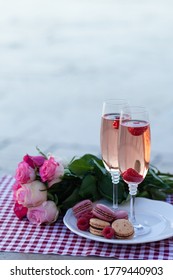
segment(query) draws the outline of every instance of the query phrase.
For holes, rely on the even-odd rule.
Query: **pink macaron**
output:
[[[103,204],[97,203],[99,204],[94,205],[96,206],[94,207],[92,213],[93,211],[94,216],[100,219],[108,222],[113,222],[111,221],[115,220],[115,212],[112,210],[107,206]]]
[[[120,219],[127,219],[128,221],[128,212],[124,210],[116,210],[115,213],[115,220]]]
[[[73,213],[76,218],[78,218],[83,215],[87,213],[92,211],[93,207],[93,202],[92,204],[91,200],[87,199],[84,200],[79,202],[75,205],[72,207]]]

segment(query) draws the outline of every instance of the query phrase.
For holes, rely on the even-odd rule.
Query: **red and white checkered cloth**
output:
[[[99,242],[83,238],[71,232],[63,223],[62,219],[58,219],[57,223],[53,225],[36,226],[29,223],[26,219],[19,221],[13,212],[12,187],[14,183],[14,178],[10,176],[5,176],[0,179],[0,251],[30,253],[52,254],[78,256],[93,256],[110,257],[118,259],[169,259],[173,260],[173,238],[144,244],[124,245]],[[168,202],[173,203],[173,200]]]

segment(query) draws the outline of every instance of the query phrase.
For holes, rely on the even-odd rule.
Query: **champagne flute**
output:
[[[111,175],[113,186],[113,208],[116,209],[118,208],[118,185],[120,177],[120,174],[118,164],[118,141],[119,127],[119,123],[120,113],[123,106],[127,106],[127,104],[125,100],[121,99],[109,99],[111,100],[107,100],[103,103],[102,118],[101,123],[100,138],[101,150],[102,160],[106,169]]]
[[[118,147],[118,159],[120,171],[123,180],[128,184],[130,196],[130,219],[135,229],[136,235],[142,235],[148,233],[150,230],[150,226],[146,225],[139,224],[136,220],[135,213],[135,197],[137,193],[138,184],[140,184],[144,179],[147,173],[149,167],[150,155],[150,125],[147,110],[143,107],[134,106],[132,107],[126,107],[121,111],[120,120],[119,140]]]

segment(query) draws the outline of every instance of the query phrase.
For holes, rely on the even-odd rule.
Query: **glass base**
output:
[[[151,231],[151,228],[148,226],[140,224],[133,224],[135,233],[135,236],[139,236],[147,234]]]

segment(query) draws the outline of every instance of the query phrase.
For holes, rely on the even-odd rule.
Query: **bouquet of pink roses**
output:
[[[13,187],[13,197],[15,201],[14,210],[15,213],[18,218],[21,219],[26,216],[31,223],[39,225],[43,223],[51,224],[56,221],[59,215],[59,209],[54,201],[49,199],[49,189],[55,184],[61,181],[62,177],[64,174],[64,167],[61,163],[56,161],[54,157],[52,156],[47,157],[42,155],[38,156],[29,156],[28,154],[23,157],[23,161],[19,163],[16,172],[15,177],[16,181]]]
[[[93,201],[98,201],[101,197],[112,201],[112,181],[110,175],[106,170],[101,159],[91,154],[86,154],[79,158],[74,158],[66,165],[63,164],[53,156],[46,156],[38,149],[41,155],[37,156],[33,156],[25,155],[22,162],[19,163],[15,176],[16,181],[13,187],[13,196],[15,201],[14,210],[15,213],[19,219],[21,219],[26,216],[31,223],[39,225],[45,223],[49,224],[54,223],[58,218],[61,210],[61,215],[78,202],[87,198]],[[162,173],[154,167],[150,167],[145,179],[141,184],[138,195],[141,196],[153,199],[165,200],[167,195],[173,193],[173,185],[172,174],[168,174]],[[122,180],[120,178],[119,187],[119,204],[129,198],[128,197],[129,192],[127,184]]]

